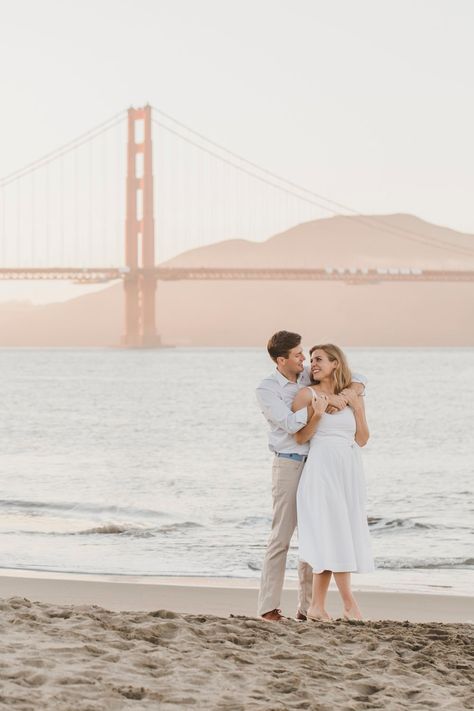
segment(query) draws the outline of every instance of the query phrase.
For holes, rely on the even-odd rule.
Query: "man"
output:
[[[268,354],[276,364],[276,370],[261,382],[256,391],[257,399],[263,414],[270,425],[269,448],[275,455],[272,470],[272,488],[273,508],[272,525],[262,570],[258,607],[258,614],[267,621],[279,621],[283,617],[279,608],[285,573],[287,553],[297,523],[296,494],[299,480],[309,449],[309,444],[297,444],[293,435],[307,424],[307,407],[293,413],[291,407],[295,396],[300,389],[310,384],[310,373],[304,366],[305,357],[301,344],[301,335],[280,330],[272,336],[267,345]],[[312,569],[305,563],[299,561],[298,568],[299,582],[297,620],[306,621],[306,612],[311,600],[312,580]],[[348,405],[343,394],[329,396],[329,404],[333,412]],[[356,375],[351,386],[359,395],[363,394],[365,378]]]

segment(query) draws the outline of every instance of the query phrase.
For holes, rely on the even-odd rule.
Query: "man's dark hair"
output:
[[[272,336],[268,342],[267,347],[268,352],[271,358],[276,362],[277,358],[280,357],[288,358],[290,350],[300,345],[301,341],[301,336],[298,334],[286,331],[279,331]]]

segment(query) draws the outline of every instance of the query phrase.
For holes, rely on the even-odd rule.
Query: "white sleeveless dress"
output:
[[[323,413],[315,434],[310,441],[310,450],[300,480],[297,492],[297,518],[299,549],[299,557],[313,568],[314,573],[325,571],[370,573],[374,568],[366,510],[366,492],[360,450],[354,439],[356,427],[354,414],[350,406],[339,412],[334,414]]]

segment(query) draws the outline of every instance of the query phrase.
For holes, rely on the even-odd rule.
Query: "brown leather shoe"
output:
[[[261,615],[261,619],[268,621],[281,621],[283,618],[283,614],[282,616],[281,610],[276,608],[277,609],[272,610]]]
[[[297,610],[296,617],[295,615],[295,620],[300,621],[307,621],[307,616],[301,610]]]

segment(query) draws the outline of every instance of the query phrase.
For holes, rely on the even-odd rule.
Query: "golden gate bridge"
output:
[[[272,234],[325,213],[351,215],[370,228],[473,257],[472,249],[390,225],[380,218],[371,218],[288,181],[216,143],[150,105],[121,112],[45,156],[0,180],[1,197],[0,232],[0,280],[68,280],[86,285],[118,280],[123,282],[125,301],[123,346],[148,347],[159,345],[155,308],[155,296],[157,280],[331,280],[355,284],[388,281],[474,281],[474,271],[395,268],[376,269],[334,268],[172,267],[157,263],[155,232],[157,218],[160,251],[164,253],[164,237],[168,238],[167,250],[173,254],[235,234]],[[192,152],[193,161],[183,162],[183,146]],[[153,128],[160,130],[159,141],[153,140]],[[158,144],[158,159],[154,165],[154,144]],[[155,203],[154,182],[158,181],[157,199]]]

